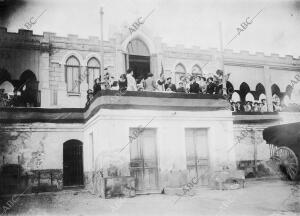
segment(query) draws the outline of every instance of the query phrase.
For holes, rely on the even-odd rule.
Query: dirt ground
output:
[[[212,215],[216,216],[227,215],[258,215],[262,216],[266,215],[270,216],[289,215],[300,215],[300,185],[289,182],[278,180],[249,181],[244,189],[225,191],[213,190],[206,188],[193,189],[188,195],[181,197],[174,195],[159,194],[143,195],[139,195],[133,198],[125,198],[103,199],[97,197],[83,190],[79,191],[65,191],[54,193],[22,196],[18,201],[10,203],[10,208],[7,204],[7,200],[11,200],[11,197],[2,198],[0,214],[15,215],[87,215]]]

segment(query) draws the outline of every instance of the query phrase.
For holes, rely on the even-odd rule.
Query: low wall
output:
[[[21,165],[15,164],[4,164],[0,169],[0,194],[20,194],[45,192],[56,191],[62,190],[63,186],[63,171],[60,169],[54,169],[36,170],[24,171]]]

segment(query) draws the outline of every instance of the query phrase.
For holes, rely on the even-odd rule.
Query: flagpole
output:
[[[220,44],[221,60],[221,70],[224,71],[224,63],[223,48],[223,41],[222,28],[222,24],[223,23],[219,22],[219,40]]]
[[[100,8],[100,33],[101,37],[100,46],[101,57],[100,72],[101,78],[103,81],[104,75],[104,51],[103,34],[103,17],[104,13],[102,5]]]

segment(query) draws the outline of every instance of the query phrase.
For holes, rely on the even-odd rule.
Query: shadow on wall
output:
[[[13,131],[9,132],[5,131],[0,131],[0,153],[1,159],[0,174],[0,194],[27,193],[34,193],[50,191],[62,190],[62,169],[42,169],[45,154],[44,149],[45,141],[47,137],[47,133],[36,135],[34,137],[30,128],[26,131]],[[34,140],[39,140],[38,142],[34,142]]]
[[[62,189],[62,170],[58,169],[33,170],[29,171],[24,170],[21,165],[17,164],[3,164],[0,169],[0,194],[6,194],[29,193],[35,193],[44,192],[57,191]]]

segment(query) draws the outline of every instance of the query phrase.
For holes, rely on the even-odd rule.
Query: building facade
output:
[[[109,40],[104,42],[104,63],[100,62],[100,42],[97,37],[91,37],[87,39],[82,39],[75,35],[68,35],[68,37],[60,37],[53,33],[45,33],[41,35],[34,35],[32,31],[21,30],[17,33],[8,33],[5,28],[0,28],[1,38],[1,73],[3,77],[1,81],[10,81],[14,87],[22,86],[23,81],[28,77],[36,82],[34,88],[37,92],[36,104],[46,108],[53,107],[85,107],[87,90],[92,88],[94,78],[100,75],[101,63],[107,71],[113,75],[116,79],[130,67],[134,68],[137,77],[150,72],[157,78],[163,70],[165,75],[172,77],[174,84],[178,82],[180,75],[188,73],[193,74],[203,74],[210,77],[220,66],[220,52],[216,49],[202,50],[198,47],[186,48],[181,45],[170,47],[163,43],[161,38],[154,37],[148,32],[120,33],[115,35]],[[299,97],[299,86],[294,84],[299,70],[300,60],[291,56],[280,57],[277,53],[267,57],[262,53],[251,54],[245,51],[235,53],[231,50],[224,50],[224,71],[230,74],[229,82],[233,88],[236,97],[241,101],[253,98],[257,101],[263,93],[269,103],[269,111],[272,111],[272,98],[275,94],[282,100],[291,98],[295,102]],[[294,91],[290,90],[293,85]]]
[[[262,139],[262,130],[266,127],[284,122],[299,121],[300,117],[297,113],[272,113],[272,101],[275,94],[284,102],[288,100],[297,101],[299,88],[294,80],[300,70],[300,59],[289,56],[281,57],[277,55],[266,56],[262,53],[251,54],[245,51],[237,53],[230,50],[224,50],[224,71],[230,74],[229,82],[234,96],[241,101],[266,97],[268,104],[268,113],[232,114],[229,102],[219,95],[184,95],[175,93],[143,92],[127,92],[120,97],[115,91],[105,91],[98,93],[90,104],[86,107],[87,90],[92,88],[94,79],[100,75],[101,63],[106,71],[117,78],[129,67],[133,68],[136,78],[152,72],[156,80],[162,72],[176,83],[181,75],[188,73],[210,76],[220,67],[221,57],[219,51],[215,49],[205,50],[195,47],[189,49],[182,46],[170,47],[163,43],[161,38],[152,37],[150,32],[118,33],[104,43],[104,63],[100,57],[100,41],[95,37],[81,39],[74,35],[60,37],[53,33],[34,35],[32,31],[21,30],[17,33],[10,33],[4,28],[0,28],[0,88],[8,92],[14,89],[35,92],[26,102],[34,107],[0,108],[0,149],[2,177],[7,165],[19,165],[23,170],[17,183],[7,181],[8,175],[0,180],[10,187],[1,188],[3,193],[11,192],[10,188],[43,185],[59,189],[69,186],[85,185],[94,189],[98,178],[113,176],[133,176],[136,180],[136,190],[141,191],[161,191],[165,188],[182,186],[187,183],[195,176],[201,176],[201,185],[208,185],[209,174],[227,167],[236,168],[238,161],[256,161],[268,159],[268,147]]]

